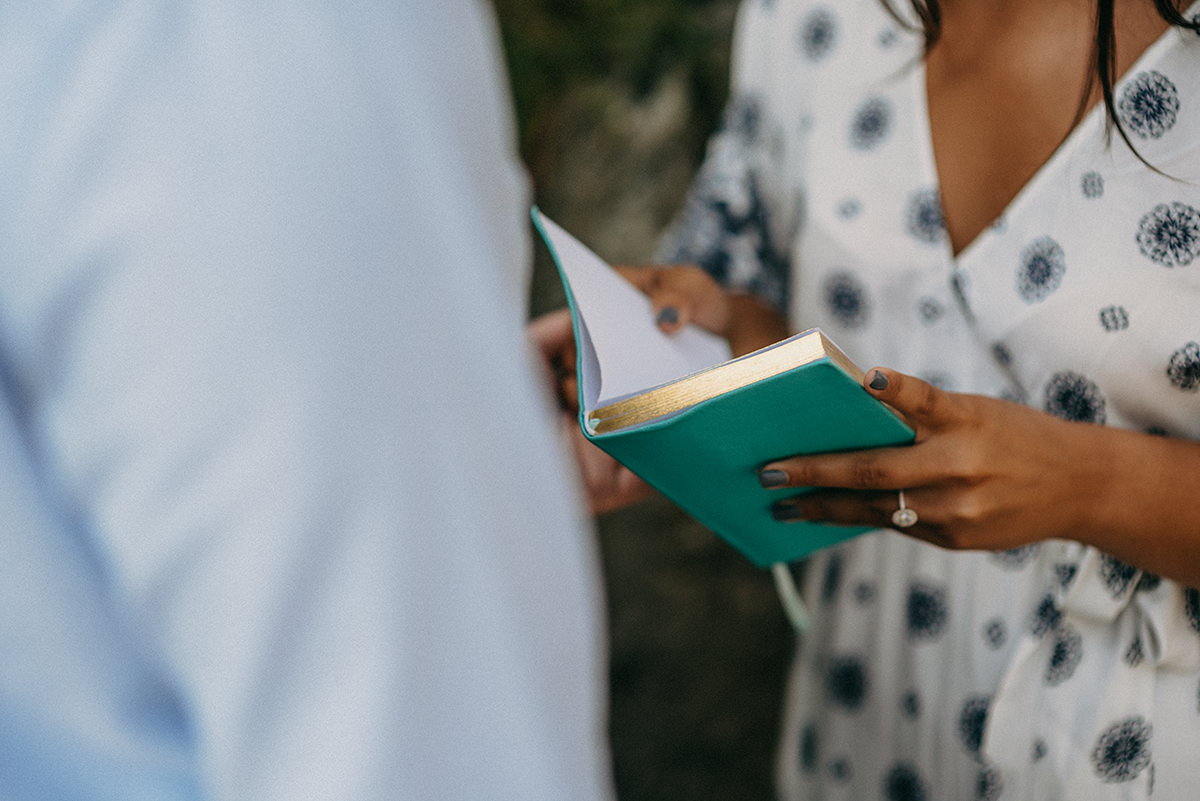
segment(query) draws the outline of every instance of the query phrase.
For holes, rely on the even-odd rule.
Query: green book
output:
[[[649,300],[580,242],[534,208],[533,217],[559,271],[571,311],[577,347],[580,423],[585,436],[762,568],[794,560],[870,529],[774,520],[772,503],[800,490],[768,490],[761,487],[757,472],[767,463],[788,456],[912,443],[914,433],[892,410],[862,389],[863,373],[819,329],[811,329],[750,354],[732,359],[725,341],[694,327],[668,337],[654,324]]]

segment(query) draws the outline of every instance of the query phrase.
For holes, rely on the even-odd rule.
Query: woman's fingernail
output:
[[[770,488],[782,486],[786,484],[788,480],[786,472],[776,469],[763,470],[759,474],[759,480],[762,487],[766,488]]]
[[[875,390],[880,391],[886,389],[889,383],[887,376],[879,371],[875,371],[870,383],[870,387]]]
[[[777,503],[772,506],[772,515],[775,520],[782,522],[788,522],[802,519],[799,508],[795,504],[789,503]]]
[[[656,318],[656,322],[661,325],[673,325],[677,323],[679,319],[679,312],[677,308],[672,306],[667,306],[660,310]]]

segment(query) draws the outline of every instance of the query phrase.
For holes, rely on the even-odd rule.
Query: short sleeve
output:
[[[696,264],[729,289],[753,294],[784,312],[788,297],[789,249],[794,227],[793,200],[785,190],[783,122],[773,112],[780,106],[767,100],[777,71],[774,67],[787,54],[774,47],[777,5],[750,1],[740,9],[734,40],[731,95],[717,130],[709,141],[705,158],[686,197],[681,212],[660,243],[658,261]]]

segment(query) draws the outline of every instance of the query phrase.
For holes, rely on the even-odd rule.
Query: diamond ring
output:
[[[893,513],[891,519],[893,524],[898,528],[908,528],[915,524],[918,520],[918,516],[915,510],[911,509],[906,504],[904,489],[898,491],[899,509]]]

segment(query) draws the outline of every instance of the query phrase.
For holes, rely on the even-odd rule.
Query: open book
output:
[[[572,314],[578,354],[580,420],[585,436],[761,567],[792,561],[868,529],[775,521],[770,507],[790,491],[762,489],[757,471],[769,461],[794,455],[911,443],[914,432],[890,409],[862,388],[863,373],[820,331],[815,328],[739,358],[732,358],[725,340],[693,327],[668,337],[655,325],[649,299],[566,231],[534,209],[533,218],[559,270]]]

